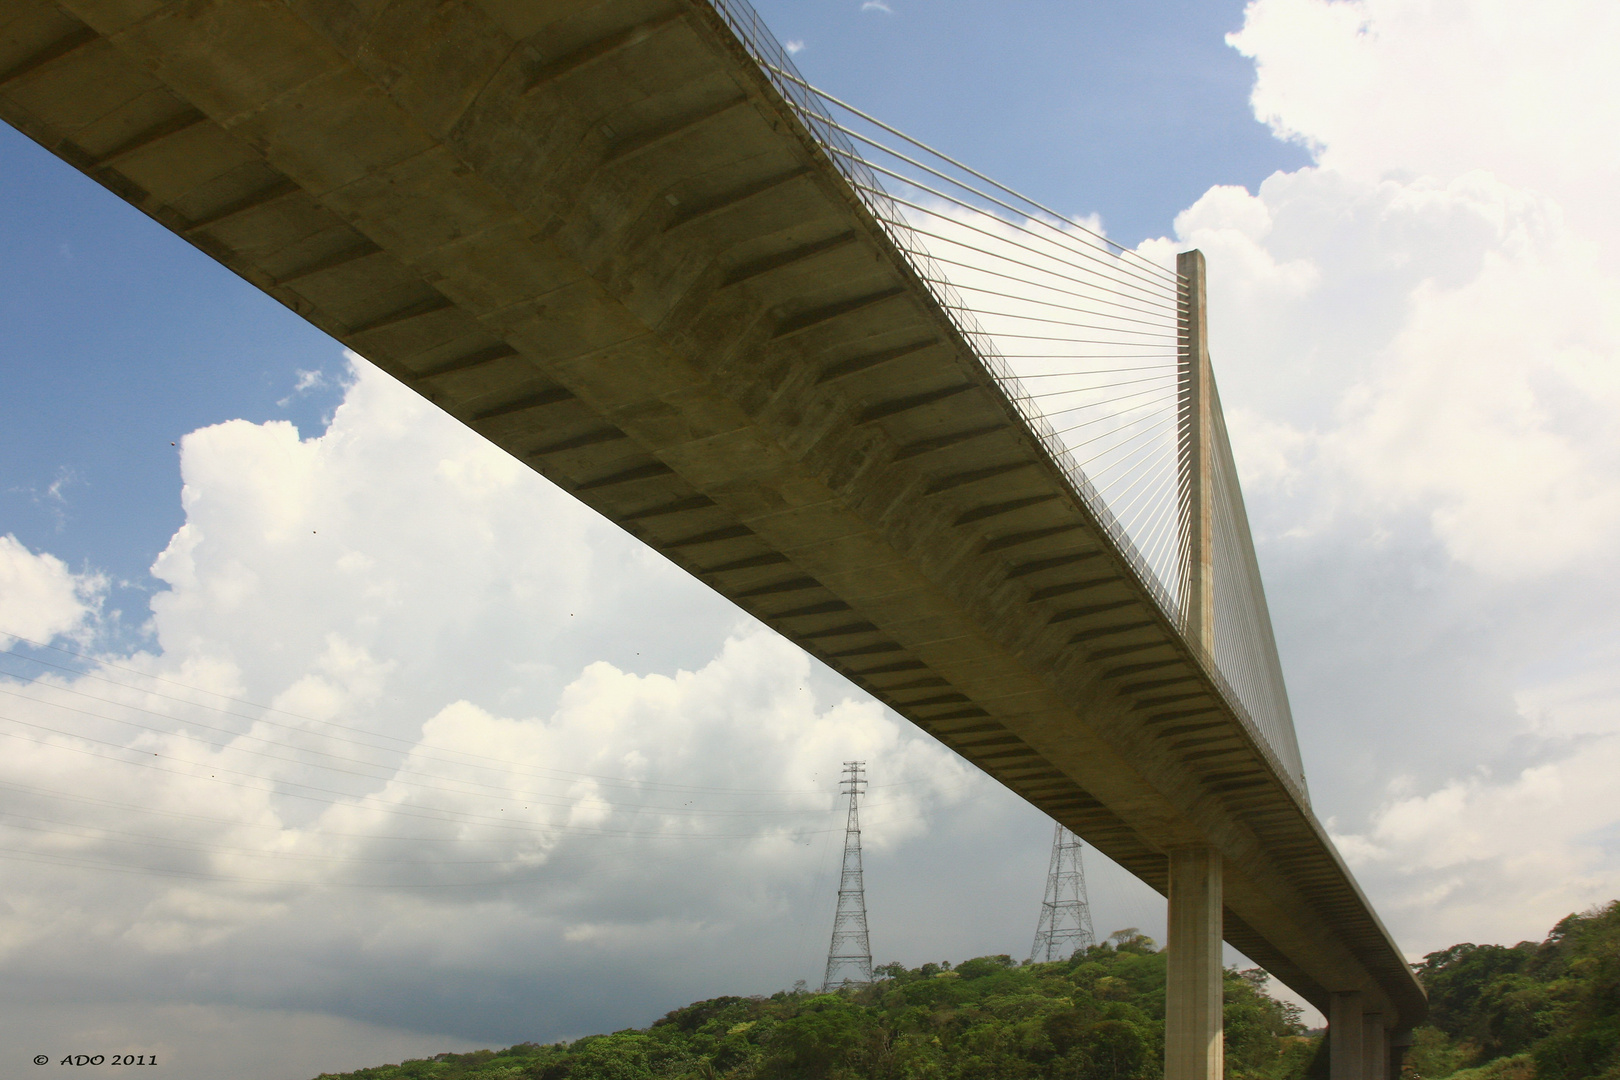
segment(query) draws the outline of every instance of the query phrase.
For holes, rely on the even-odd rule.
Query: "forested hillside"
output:
[[[1051,1078],[1055,1080],[1148,1080],[1162,1073],[1165,959],[1150,939],[1128,932],[1069,961],[1025,966],[1000,955],[914,969],[889,964],[872,987],[838,993],[780,992],[768,998],[718,998],[675,1010],[649,1028],[584,1038],[569,1044],[516,1046],[346,1073],[340,1080],[617,1080],[727,1078],[734,1080],[851,1080]],[[1265,995],[1263,973],[1230,973],[1226,980],[1227,1076],[1233,1080],[1286,1080],[1301,1073],[1314,1047],[1298,1022],[1296,1010]]]
[[[912,969],[890,964],[875,986],[838,993],[780,992],[768,998],[716,998],[674,1011],[648,1028],[587,1037],[568,1044],[529,1044],[324,1076],[320,1080],[897,1080],[1151,1080],[1162,1077],[1165,958],[1149,939],[1128,932],[1065,963],[1019,965],[1004,955]],[[1431,995],[1431,1024],[1418,1030],[1403,1073],[1411,1080],[1620,1080],[1620,901],[1560,921],[1546,941],[1511,946],[1460,944],[1427,956],[1418,970]],[[1304,1080],[1328,1074],[1318,1038],[1304,1034],[1295,1010],[1265,994],[1263,972],[1227,974],[1225,1011],[1227,1080]]]
[[[1620,1080],[1620,900],[1602,908],[1563,919],[1543,943],[1522,942],[1514,946],[1460,944],[1427,956],[1418,971],[1430,994],[1430,1025],[1418,1031],[1408,1061],[1409,1072],[1425,1080],[1454,1077],[1458,1080]]]

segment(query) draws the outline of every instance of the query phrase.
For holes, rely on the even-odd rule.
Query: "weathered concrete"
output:
[[[1362,1054],[1365,1080],[1387,1080],[1389,1056],[1387,1034],[1383,1015],[1376,1013],[1366,1013],[1363,1018]]]
[[[1177,848],[1169,852],[1169,872],[1165,1055],[1165,1080],[1220,1080],[1224,1073],[1223,1013],[1222,870],[1220,854],[1208,846]]]
[[[1332,993],[1330,1008],[1327,1012],[1329,1023],[1330,1080],[1364,1080],[1366,1073],[1364,1049],[1365,1032],[1364,1009],[1364,995],[1356,990]]]
[[[1208,845],[1172,848],[1169,859],[1165,1080],[1220,1080],[1224,1072],[1223,1009],[1223,867],[1219,851]],[[1185,502],[1183,522],[1189,564],[1185,591],[1186,631],[1207,655],[1214,655],[1214,602],[1212,480],[1213,461],[1212,378],[1208,348],[1204,257],[1200,251],[1189,251],[1178,256],[1178,272],[1184,287],[1180,377],[1184,432],[1179,465]]]
[[[1208,342],[1206,268],[1203,253],[1195,250],[1178,254],[1177,269],[1183,287],[1179,382],[1184,439],[1179,449],[1179,468],[1183,483],[1185,545],[1189,562],[1185,604],[1188,631],[1209,654],[1214,654],[1213,481],[1214,455],[1213,376]]]
[[[711,6],[689,0],[0,0],[0,116],[793,639],[1163,892],[1169,851],[1208,844],[1223,860],[1226,938],[1322,1008],[1333,990],[1357,990],[1408,1026],[1424,1014],[1423,993],[1304,801],[1221,688],[1203,651],[1181,640],[903,259]]]

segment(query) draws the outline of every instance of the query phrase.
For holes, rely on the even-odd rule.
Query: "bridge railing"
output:
[[[1079,222],[1024,196],[808,83],[747,0],[709,0],[906,259],[1018,414],[1166,617],[1188,637],[1185,442],[1182,317],[1188,304],[1188,284],[1171,270],[1107,238],[1095,222]],[[1303,771],[1230,448],[1223,421],[1215,433],[1213,544],[1216,623],[1213,656],[1189,636],[1229,703],[1303,802],[1306,798]]]

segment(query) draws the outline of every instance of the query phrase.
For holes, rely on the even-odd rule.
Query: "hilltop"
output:
[[[320,1080],[579,1080],[826,1078],[978,1078],[1050,1077],[1056,1080],[1129,1080],[1156,1075],[1162,1057],[1165,959],[1148,937],[1127,932],[1066,962],[1021,965],[1003,954],[910,969],[894,963],[879,969],[880,981],[869,987],[829,994],[785,990],[766,998],[721,997],[675,1010],[648,1028],[584,1038],[569,1044],[527,1044],[324,1076]],[[1226,978],[1227,1075],[1235,1080],[1287,1080],[1301,1073],[1314,1048],[1299,1022],[1297,1009],[1265,995],[1262,971],[1232,972]]]
[[[791,990],[764,997],[721,997],[676,1009],[648,1028],[587,1037],[565,1044],[529,1044],[321,1076],[318,1080],[1016,1080],[1155,1080],[1162,1075],[1165,956],[1145,937],[1128,931],[1066,962],[1022,965],[1003,955],[909,969],[895,963],[879,969],[879,983],[827,995]],[[1408,1080],[1620,1080],[1620,901],[1560,921],[1546,940],[1509,946],[1461,944],[1427,955],[1417,969],[1431,995],[1431,1023],[1418,1030],[1403,1071]],[[1320,1033],[1305,1033],[1296,1008],[1267,995],[1265,973],[1253,969],[1225,976],[1226,1075],[1231,1080],[1317,1080],[1328,1075]]]
[[[1415,1032],[1415,1044],[1407,1059],[1408,1073],[1421,1080],[1620,1080],[1620,900],[1561,920],[1542,943],[1522,942],[1513,946],[1460,944],[1427,955],[1417,970],[1430,995],[1430,1023]]]

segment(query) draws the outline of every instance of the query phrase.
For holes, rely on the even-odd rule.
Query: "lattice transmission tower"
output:
[[[1096,943],[1085,882],[1082,858],[1082,844],[1078,837],[1060,824],[1055,824],[1053,846],[1043,903],[1031,953],[1031,962],[1064,960]]]
[[[844,762],[841,792],[848,795],[848,811],[842,871],[837,906],[822,991],[827,992],[844,985],[868,985],[873,981],[872,961],[865,904],[859,821],[859,798],[865,788],[864,761]]]

